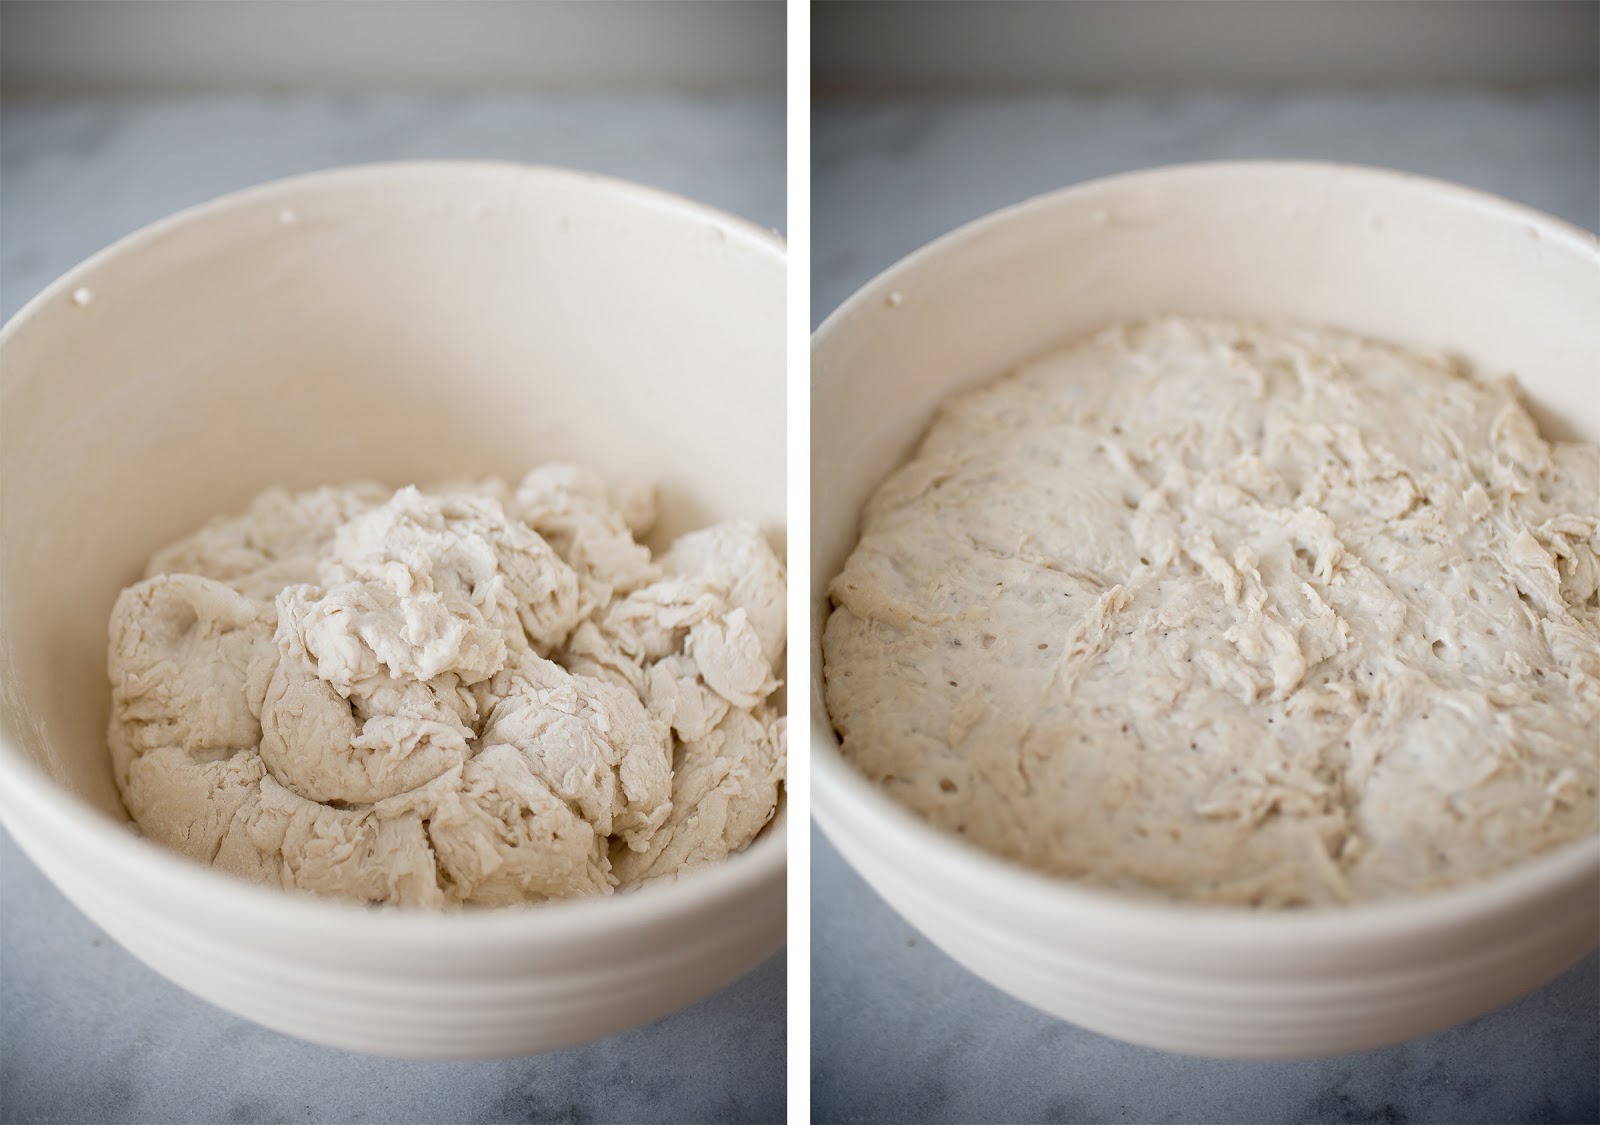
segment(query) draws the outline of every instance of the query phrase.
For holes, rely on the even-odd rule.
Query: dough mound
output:
[[[1039,871],[1131,893],[1220,904],[1288,907],[1398,898],[1480,879],[1600,830],[1600,446],[1543,440],[1509,380],[1478,381],[1456,363],[1324,329],[1174,318],[1119,325],[945,403],[913,459],[890,476],[866,505],[860,542],[830,588],[835,607],[824,629],[826,704],[849,757],[894,798],[934,824]]]
[[[122,591],[109,622],[110,752],[124,803],[146,836],[215,867],[259,882],[366,902],[427,907],[512,904],[597,894],[673,876],[744,848],[775,814],[786,769],[785,726],[774,678],[785,648],[785,572],[754,524],[728,522],[684,536],[657,560],[634,539],[654,523],[653,493],[612,499],[598,481],[573,466],[544,465],[513,486],[496,480],[424,491],[367,485],[261,494],[242,516],[219,520],[155,555],[144,580]]]

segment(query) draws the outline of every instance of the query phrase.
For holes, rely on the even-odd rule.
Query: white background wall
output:
[[[1054,3],[977,0],[915,4],[868,0],[813,4],[813,92],[819,96],[877,94],[951,94],[1029,90],[1262,90],[1328,87],[1368,89],[1482,85],[1519,88],[1600,81],[1600,2],[1593,0],[1082,0]]]
[[[783,90],[785,82],[785,18],[782,0],[622,0],[604,3],[453,0],[0,0],[0,82],[7,93],[154,92],[230,89],[448,89],[452,88],[675,89],[688,91]]]
[[[785,80],[782,0],[205,0],[0,0],[0,83],[9,93],[278,89],[435,89],[464,88],[778,90]],[[817,94],[950,94],[1045,89],[1074,90],[1380,88],[1470,85],[1518,88],[1600,81],[1600,0],[956,0],[946,3],[887,0],[826,0],[813,4],[813,70]]]

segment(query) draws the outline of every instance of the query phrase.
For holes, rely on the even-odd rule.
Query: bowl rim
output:
[[[379,946],[495,941],[514,948],[530,936],[558,941],[683,916],[749,894],[777,879],[787,881],[787,799],[755,841],[722,862],[701,866],[675,878],[613,894],[500,907],[470,907],[438,911],[415,908],[378,908],[250,882],[201,864],[146,839],[130,822],[119,823],[52,779],[13,744],[7,726],[0,723],[0,820],[35,863],[40,859],[25,838],[73,838],[81,863],[155,882],[168,895],[206,901],[208,910],[234,923]],[[564,166],[481,159],[419,159],[342,165],[262,182],[188,206],[128,233],[68,269],[33,296],[0,327],[0,352],[47,307],[69,297],[107,263],[133,253],[181,229],[321,186],[344,188],[416,178],[508,178],[513,182],[548,182],[600,191],[622,204],[711,225],[743,247],[786,268],[786,241],[777,231],[671,191],[604,174]]]
[[[1555,240],[1567,243],[1575,250],[1600,256],[1600,233],[1588,231],[1565,220],[1485,190],[1426,175],[1373,165],[1320,160],[1263,158],[1204,160],[1152,166],[1102,176],[1037,193],[973,218],[913,250],[871,277],[827,315],[812,333],[813,357],[820,340],[835,330],[847,314],[870,303],[864,298],[894,288],[893,283],[909,272],[1012,223],[1101,192],[1130,187],[1153,181],[1263,173],[1320,178],[1306,181],[1321,186],[1338,178],[1362,179],[1405,189],[1433,192],[1469,209],[1500,213],[1503,218],[1518,221]]]
[[[397,180],[412,176],[509,176],[516,180],[545,180],[588,186],[645,207],[705,221],[737,237],[751,248],[772,253],[781,262],[786,262],[786,239],[776,230],[672,191],[606,174],[568,166],[479,158],[422,158],[337,165],[256,183],[187,206],[136,228],[75,264],[46,285],[0,326],[0,355],[9,338],[44,307],[75,290],[97,267],[188,225],[228,212],[270,202],[278,195],[316,186]]]
[[[955,885],[983,888],[986,900],[1022,903],[1039,923],[1067,926],[1089,922],[1106,931],[1171,939],[1176,926],[1191,945],[1277,947],[1311,941],[1367,945],[1415,933],[1471,925],[1587,879],[1600,903],[1600,834],[1571,842],[1481,880],[1412,897],[1273,911],[1137,895],[1049,875],[988,851],[929,824],[873,786],[845,759],[826,708],[820,627],[812,630],[810,762],[814,818],[853,868],[855,863],[840,839],[857,833],[896,840],[922,871]],[[1158,181],[1165,185],[1193,178],[1272,174],[1308,193],[1326,188],[1334,178],[1352,178],[1438,197],[1438,201],[1522,225],[1588,259],[1600,271],[1600,236],[1558,218],[1488,192],[1428,176],[1374,166],[1314,160],[1261,159],[1204,161],[1155,166],[1099,177],[1035,195],[977,217],[910,252],[863,284],[824,319],[811,337],[812,364],[849,320],[881,306],[886,295],[948,258],[969,249],[1000,230],[1097,196]],[[825,602],[808,590],[808,618],[826,622]],[[913,885],[924,880],[897,876],[895,882]],[[836,833],[834,820],[853,826]]]

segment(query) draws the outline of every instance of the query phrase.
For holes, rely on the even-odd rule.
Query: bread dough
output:
[[[262,494],[241,517],[220,520],[155,555],[144,580],[121,592],[110,621],[111,760],[127,808],[146,835],[208,864],[255,881],[369,902],[414,906],[497,905],[596,894],[668,877],[744,848],[774,815],[785,773],[785,726],[774,678],[785,648],[784,570],[755,525],[729,522],[681,537],[657,560],[634,539],[654,523],[654,497],[646,491],[613,500],[595,478],[569,465],[537,468],[514,487],[500,481],[392,493],[375,484]]]
[[[1473,881],[1600,830],[1600,446],[1543,440],[1510,379],[1481,382],[1444,357],[1413,353],[1332,330],[1175,318],[1120,325],[944,404],[914,458],[882,484],[865,509],[860,542],[830,588],[835,605],[824,634],[826,703],[849,758],[901,804],[998,855],[1074,880],[1167,898],[1280,907],[1392,898]]]

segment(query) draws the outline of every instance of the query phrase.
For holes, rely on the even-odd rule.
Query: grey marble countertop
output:
[[[1170,1055],[1116,1042],[1047,1017],[985,985],[919,936],[863,883],[817,831],[812,833],[812,1117],[821,1122],[937,1121],[1206,1122],[1600,1122],[1600,955],[1592,954],[1545,988],[1496,1012],[1436,1036],[1363,1055],[1298,1063],[1217,1062]],[[1600,90],[1517,96],[1474,93],[1366,96],[1033,98],[959,102],[826,104],[813,109],[812,319],[819,322],[862,283],[916,247],[972,218],[1043,191],[1134,168],[1204,159],[1267,157],[1317,158],[1395,167],[1465,183],[1516,199],[1590,229],[1600,229]]]
[[[648,1026],[584,1047],[540,1056],[474,1063],[417,1063],[362,1056],[305,1044],[227,1015],[166,981],[117,946],[65,900],[4,833],[0,833],[0,1122],[421,1122],[778,1121],[785,1116],[786,973],[781,953],[715,996]],[[494,158],[574,166],[664,187],[778,228],[785,222],[784,103],[781,97],[695,98],[472,96],[252,97],[7,103],[0,107],[0,316],[8,317],[54,277],[111,241],[178,209],[257,182],[340,164],[426,157]]]

